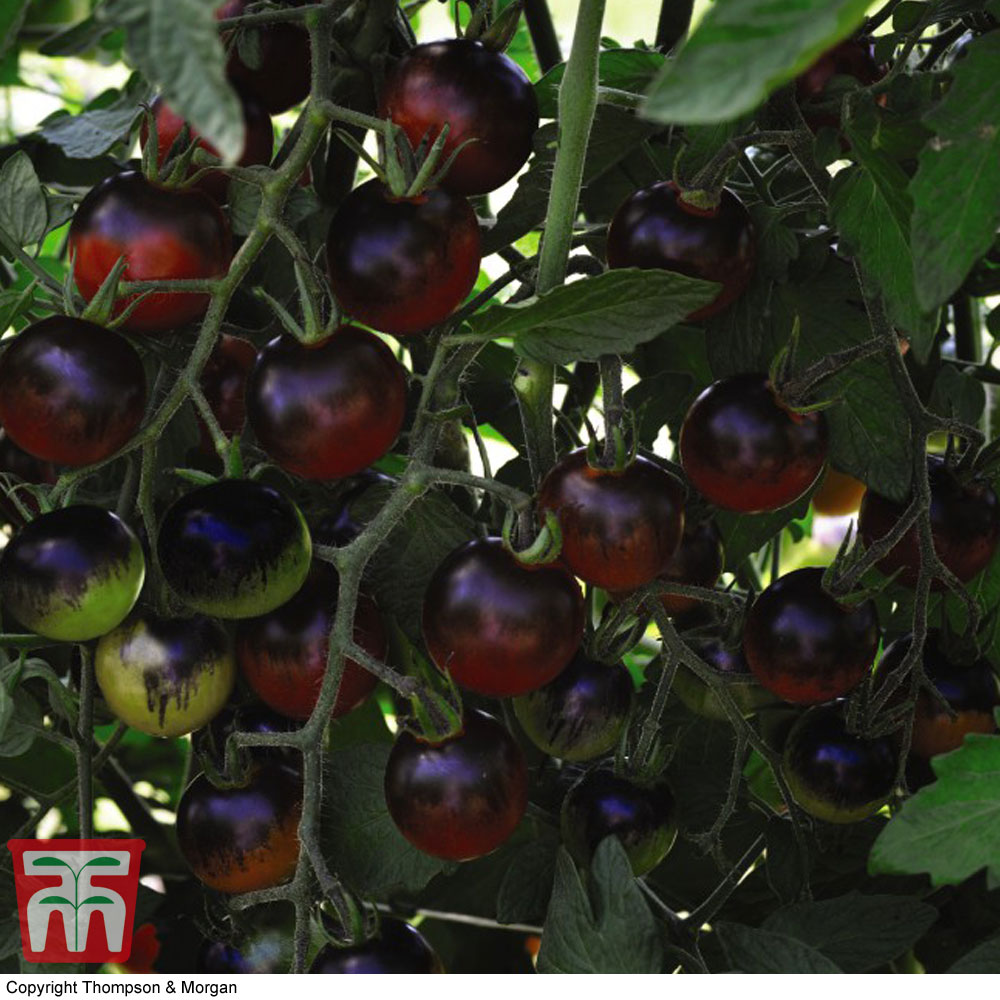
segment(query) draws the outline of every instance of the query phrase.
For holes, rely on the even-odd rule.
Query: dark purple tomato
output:
[[[291,733],[299,728],[297,723],[258,702],[254,702],[234,708],[226,708],[213,719],[207,728],[215,754],[220,761],[224,759],[226,743],[231,732],[266,733]],[[281,761],[297,766],[301,761],[299,751],[291,747],[258,747],[249,748],[250,756],[261,760],[270,759]]]
[[[485,194],[498,188],[515,176],[532,152],[532,140],[539,123],[538,104],[532,84],[520,67],[507,56],[470,39],[454,38],[415,46],[389,71],[380,97],[379,116],[389,118],[400,126],[415,149],[426,139],[428,146],[436,140],[446,122],[450,128],[442,153],[441,164],[464,144],[441,183],[447,189],[463,195]]]
[[[72,221],[69,234],[69,251],[73,259],[73,276],[83,298],[89,302],[122,256],[126,261],[122,281],[219,278],[226,273],[232,254],[230,230],[216,203],[200,191],[173,189],[149,182],[139,172],[127,171],[102,181],[85,196]],[[156,292],[145,298],[129,316],[124,326],[134,332],[163,332],[200,319],[208,307],[209,295],[191,292]],[[116,309],[120,313],[133,298],[120,301]]]
[[[310,974],[437,974],[445,971],[440,958],[418,930],[406,922],[388,917],[382,917],[377,935],[364,943],[347,947],[325,946],[318,954],[309,969]]]
[[[299,853],[298,825],[302,806],[302,780],[298,769],[273,761],[255,765],[245,785],[225,789],[213,787],[203,773],[195,778],[184,792],[178,805],[176,824],[178,841],[182,854],[197,878],[210,888],[233,894],[267,888],[287,881],[294,873]]]
[[[515,714],[524,731],[535,745],[551,756],[574,762],[591,760],[613,750],[617,745],[630,714],[634,698],[634,685],[628,670],[621,664],[605,664],[578,653],[566,668],[552,681],[543,687],[514,699],[513,706]]]
[[[245,137],[243,151],[238,161],[240,167],[270,164],[274,146],[274,133],[270,117],[262,106],[253,98],[241,97],[245,129]],[[155,119],[157,138],[157,166],[162,168],[186,124],[185,120],[166,104],[161,97],[157,97],[149,108]],[[227,201],[229,178],[222,170],[203,174],[194,186],[221,204]],[[208,154],[221,158],[218,149],[201,137],[199,133],[189,126],[188,142],[194,142]],[[148,129],[144,122],[140,137],[141,144],[144,149],[148,141]],[[193,176],[200,168],[192,164],[188,177]],[[186,151],[180,145],[174,151],[175,156]]]
[[[201,613],[223,618],[250,618],[265,614],[288,601],[304,583],[311,565],[312,544],[306,523],[297,507],[278,491],[251,480],[227,479],[191,491],[169,507],[161,523],[156,549],[166,581],[181,600]]]
[[[85,466],[112,455],[133,436],[142,418],[146,401],[146,382],[142,363],[135,349],[117,333],[81,319],[54,315],[30,326],[13,339],[0,360],[0,421],[13,442],[38,459],[66,466]]]
[[[694,521],[685,516],[685,525],[679,546],[658,578],[666,582],[709,588],[715,585],[724,568],[725,556],[720,534],[714,522],[710,520]],[[666,612],[673,616],[684,615],[703,604],[696,599],[676,594],[664,594],[659,598]]]
[[[563,843],[579,864],[588,864],[598,845],[608,836],[616,835],[626,852],[635,875],[640,876],[654,869],[668,854],[676,838],[677,828],[675,801],[669,788],[664,784],[646,787],[605,770],[592,770],[585,774],[570,788],[563,802],[560,820]]]
[[[311,49],[308,35],[301,22],[295,23],[280,23],[243,29],[255,35],[254,44],[245,47],[256,54],[253,60],[244,61],[234,32],[223,32],[223,41],[230,52],[226,68],[228,78],[244,92],[253,95],[270,114],[277,114],[288,110],[303,101],[309,95],[311,75]],[[227,0],[216,9],[215,17],[219,20],[241,16],[252,0]],[[305,0],[292,0],[285,6],[301,6]]]
[[[396,482],[392,478],[373,469],[366,469],[352,477],[346,489],[339,493],[334,504],[320,520],[313,531],[313,537],[316,544],[332,546],[345,546],[360,534],[365,525],[352,513],[353,504],[360,499],[369,488],[375,485],[393,486]]]
[[[783,774],[796,801],[810,815],[829,823],[851,823],[861,821],[878,812],[887,801],[896,783],[898,756],[890,737],[869,739],[847,733],[840,706],[817,706],[804,713],[792,728],[785,743],[782,765]]]
[[[4,431],[0,428],[0,475],[28,484],[54,484],[58,477],[57,469],[50,463],[42,461],[18,447]],[[1,496],[0,501],[0,520],[19,527],[24,523],[24,518],[9,496]],[[26,508],[36,515],[39,510],[37,501],[27,491],[17,490],[18,497]]]
[[[474,540],[453,551],[437,568],[427,587],[423,607],[423,635],[428,652],[436,665],[465,689],[496,697],[509,697],[535,690],[558,676],[581,646],[584,624],[584,600],[577,581],[559,565],[524,565],[498,539]]]
[[[413,198],[395,198],[381,182],[372,180],[355,189],[344,201],[331,222],[327,243],[327,259],[331,286],[344,312],[357,320],[384,332],[397,335],[417,333],[446,320],[472,289],[480,272],[481,246],[477,218],[467,200],[441,189],[431,189]]]
[[[1000,541],[1000,500],[988,482],[977,480],[962,484],[940,456],[928,456],[928,472],[931,492],[930,519],[934,549],[943,564],[963,583],[968,582],[989,564]],[[869,546],[887,534],[909,506],[909,500],[899,504],[869,489],[865,493],[860,510],[858,529],[863,542]],[[886,576],[898,573],[895,580],[906,587],[916,587],[920,554],[915,524],[877,565]],[[939,590],[945,585],[936,579],[932,585]]]
[[[957,663],[949,655],[938,632],[930,632],[927,637],[922,654],[922,663],[925,674],[953,711],[954,717],[925,690],[919,692],[914,714],[911,753],[919,757],[928,758],[960,748],[967,733],[991,734],[996,731],[995,710],[1000,704],[997,674],[988,660],[981,658],[971,663]],[[912,636],[908,635],[896,640],[886,648],[879,662],[877,676],[882,677],[901,664],[912,643]]]
[[[629,196],[617,210],[608,230],[607,257],[610,268],[661,269],[720,284],[721,288],[715,299],[689,315],[688,320],[698,321],[716,316],[744,293],[754,272],[757,250],[756,234],[748,212],[736,195],[724,188],[719,205],[711,210],[700,209],[684,201],[679,189],[673,182],[665,181],[637,191]]]
[[[145,577],[145,563],[139,539],[118,516],[97,506],[81,505],[62,508],[40,515],[15,534],[0,554],[0,599],[4,612],[32,631],[51,639],[78,642],[94,639],[115,628],[134,607]]]
[[[371,332],[345,325],[321,343],[306,346],[286,334],[271,341],[260,354],[247,383],[246,402],[249,421],[262,447],[284,469],[304,479],[327,480],[354,475],[383,456],[394,444],[405,418],[407,385],[406,372],[385,342]]]
[[[650,582],[663,571],[676,551],[683,532],[684,490],[676,479],[656,464],[639,456],[620,472],[593,468],[588,463],[586,449],[579,449],[563,457],[544,478],[537,500],[541,519],[549,509],[557,514],[562,533],[562,559],[573,573],[585,581],[611,591],[628,592]]]
[[[690,482],[708,501],[722,508],[743,513],[759,513],[783,508],[805,494],[820,476],[826,461],[828,446],[827,422],[821,412],[797,414],[784,407],[773,392],[766,374],[740,374],[717,381],[704,390],[690,407],[682,426],[679,444],[681,463]]]
[[[822,588],[822,568],[809,567],[785,574],[763,591],[750,609],[744,627],[743,645],[745,656],[754,675],[763,687],[787,701],[802,704],[815,704],[843,696],[855,688],[870,672],[879,643],[879,627],[874,601],[866,601],[853,607],[841,604]]]
[[[202,372],[200,383],[202,391],[223,433],[230,438],[243,432],[246,419],[245,391],[248,377],[257,357],[257,351],[249,341],[239,337],[223,334],[219,339]],[[215,455],[215,448],[207,428],[199,416],[202,450],[208,454]]]
[[[289,972],[294,950],[294,925],[290,908],[280,904],[276,906],[255,907],[250,918],[254,922],[248,931],[238,934],[233,941],[205,940],[198,952],[195,971],[204,974],[280,974]]]
[[[402,835],[422,852],[453,861],[471,860],[491,853],[513,834],[527,807],[527,768],[522,752],[507,730],[491,716],[477,710],[466,710],[464,732],[440,743],[427,743],[405,730],[398,736],[389,757],[385,777],[385,794],[389,813]]]
[[[691,649],[726,681],[725,687],[742,715],[751,716],[764,706],[774,703],[774,696],[757,684],[740,646],[732,647],[718,638],[690,642]],[[721,698],[709,685],[682,664],[679,663],[671,689],[689,710],[700,716],[714,720],[729,720],[729,715]]]
[[[273,710],[291,719],[307,720],[315,707],[327,666],[330,632],[337,603],[339,581],[335,570],[327,564],[315,563],[306,584],[288,602],[265,615],[239,622],[236,634],[237,661],[244,678],[258,697]],[[369,597],[360,593],[355,611],[353,640],[375,658],[384,659],[388,641],[377,608]],[[340,717],[360,705],[376,687],[377,678],[351,659],[347,659],[331,716]]]
[[[815,131],[823,127],[838,128],[840,123],[840,114],[813,110],[809,106],[813,101],[833,100],[833,95],[823,94],[835,76],[852,77],[861,87],[867,87],[881,80],[887,69],[876,62],[872,42],[866,39],[849,38],[830,49],[795,80],[797,101],[802,105],[803,114],[808,125]]]

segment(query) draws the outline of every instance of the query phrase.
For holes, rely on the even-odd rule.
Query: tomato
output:
[[[812,499],[813,508],[817,514],[828,516],[843,516],[855,513],[859,508],[866,489],[865,484],[848,475],[828,466]]]
[[[178,805],[176,822],[178,842],[181,852],[197,878],[211,888],[226,893],[243,893],[282,884],[293,875],[299,855],[298,825],[302,806],[302,781],[297,769],[275,762],[265,762],[254,767],[245,785],[223,789],[212,786],[204,774],[195,778],[183,793]]]
[[[202,372],[200,384],[203,393],[224,434],[230,438],[243,432],[246,419],[245,390],[248,376],[257,358],[257,351],[250,342],[242,338],[223,334],[219,339]],[[215,455],[215,448],[207,428],[199,417],[202,450],[208,454]]]
[[[51,463],[42,461],[18,447],[4,431],[0,428],[0,477],[4,477],[0,482],[13,492],[15,481],[30,484],[54,484],[58,477],[57,471]],[[22,515],[8,495],[0,495],[0,522],[6,522],[18,527],[25,523]],[[38,513],[38,503],[30,494],[23,490],[17,490],[18,497],[28,510]]]
[[[160,527],[157,548],[165,580],[182,601],[199,612],[222,618],[249,618],[268,613],[288,601],[300,588],[309,572],[312,547],[308,528],[298,508],[278,491],[251,480],[228,479],[195,489],[178,500],[167,510]]]
[[[922,664],[927,677],[955,713],[954,718],[924,689],[918,695],[913,722],[911,753],[919,757],[928,758],[960,748],[967,733],[993,733],[996,729],[994,711],[1000,704],[997,676],[988,660],[982,658],[967,664],[955,662],[949,655],[938,632],[930,632],[927,637],[922,654]],[[882,677],[901,664],[912,643],[912,634],[893,641],[886,649],[878,664],[878,677]]]
[[[316,525],[313,535],[316,544],[335,546],[345,546],[355,539],[364,528],[364,524],[356,518],[352,511],[352,505],[373,485],[394,485],[395,481],[390,477],[373,469],[366,469],[354,476],[344,491],[339,494],[335,503]]]
[[[796,414],[784,407],[774,393],[765,374],[738,374],[713,383],[698,396],[685,417],[680,434],[679,453],[684,471],[693,486],[710,502],[724,509],[748,514],[777,510],[799,499],[814,485],[825,464],[828,446],[827,422],[821,413]]]
[[[761,708],[774,702],[774,697],[755,682],[741,647],[729,646],[719,638],[710,638],[690,642],[691,649],[719,674],[731,681],[725,688],[744,717],[752,716]],[[671,689],[689,710],[702,717],[714,720],[729,720],[729,716],[722,701],[712,688],[682,664],[679,663]]]
[[[719,314],[744,293],[754,272],[757,253],[757,236],[748,212],[736,195],[723,188],[719,205],[711,210],[700,209],[684,201],[681,191],[674,182],[664,181],[632,193],[618,208],[608,230],[607,257],[610,268],[661,269],[720,284],[721,288],[716,298],[687,317],[691,321],[705,320]]]
[[[442,154],[442,164],[465,143],[440,184],[447,189],[463,195],[484,194],[495,190],[513,178],[532,153],[532,140],[539,123],[538,104],[532,84],[520,67],[507,56],[470,39],[454,38],[415,46],[389,71],[380,97],[379,116],[389,118],[401,127],[415,150],[425,140],[433,144],[446,122],[450,126]]]
[[[507,730],[491,716],[477,710],[466,710],[463,733],[439,743],[425,742],[407,731],[400,732],[390,753],[385,774],[385,794],[389,812],[398,829],[408,841],[425,853],[454,861],[470,860],[491,853],[513,834],[527,807],[527,768],[522,752]]]
[[[270,117],[262,106],[254,99],[241,97],[245,129],[244,147],[238,163],[241,167],[270,164],[274,146],[274,133]],[[162,168],[186,124],[185,120],[166,104],[161,97],[157,97],[149,108],[155,119],[157,138],[157,166]],[[220,204],[227,202],[229,177],[223,170],[203,174],[194,185]],[[194,142],[208,154],[221,158],[219,151],[189,125],[188,142]],[[144,149],[149,139],[147,126],[144,122],[140,136],[141,145]],[[185,152],[184,147],[180,143],[174,151],[175,156]],[[201,169],[193,164],[188,173],[189,177]]]
[[[808,813],[818,819],[832,823],[854,823],[875,814],[887,801],[896,783],[898,756],[890,737],[882,737],[869,740],[847,733],[840,706],[816,706],[803,714],[789,733],[783,753],[782,772],[796,801]]]
[[[423,607],[423,637],[434,664],[466,689],[496,697],[508,697],[536,690],[558,675],[579,649],[584,627],[584,603],[578,583],[563,569],[555,564],[527,566],[519,562],[498,538],[472,541],[453,551],[436,570],[427,587]]]
[[[90,301],[121,257],[126,259],[123,281],[219,278],[226,273],[232,254],[230,230],[217,205],[202,192],[167,188],[147,181],[140,173],[127,171],[103,180],[83,198],[70,226],[68,248],[73,259],[73,275],[83,299]],[[127,318],[126,329],[137,332],[163,332],[200,319],[208,308],[208,294],[157,292],[146,297]],[[118,303],[119,313],[131,299]]]
[[[589,467],[586,449],[579,449],[563,457],[543,480],[537,501],[541,518],[548,509],[557,514],[562,533],[562,559],[574,574],[585,581],[612,591],[630,591],[652,581],[665,567],[676,551],[683,531],[684,490],[675,478],[653,462],[639,456],[620,472]]]
[[[579,653],[557,677],[542,688],[513,699],[515,714],[524,731],[535,745],[551,756],[574,762],[591,760],[613,750],[618,743],[631,711],[634,698],[634,685],[628,670],[621,664],[604,664]]]
[[[135,349],[119,334],[77,318],[53,316],[27,327],[10,344],[0,360],[0,420],[12,441],[40,460],[71,466],[89,465],[113,454],[133,436],[142,418],[146,401],[146,383],[142,363]]]
[[[654,869],[669,853],[677,834],[676,810],[673,795],[665,784],[645,787],[605,770],[591,770],[582,776],[569,790],[563,802],[560,820],[563,843],[579,864],[588,864],[594,851],[605,837],[616,835],[628,856],[634,875],[640,876]]]
[[[983,481],[960,482],[939,456],[927,456],[931,498],[929,513],[934,549],[943,564],[963,583],[968,582],[989,564],[1000,541],[1000,501],[992,487]],[[909,505],[909,501],[898,503],[868,489],[861,504],[858,526],[859,533],[866,546],[870,546],[890,530]],[[877,565],[886,576],[897,572],[896,581],[906,587],[915,587],[918,575],[919,553],[917,529],[915,524]],[[933,584],[935,589],[942,589],[944,584],[936,579]]]
[[[685,516],[684,528],[678,548],[658,577],[662,581],[706,588],[714,587],[724,568],[725,556],[720,534],[714,522],[707,520],[693,521]],[[660,600],[667,613],[673,616],[684,615],[704,604],[696,599],[675,594],[662,594]]]
[[[338,576],[331,566],[316,562],[304,586],[286,603],[265,615],[240,622],[236,634],[237,661],[244,677],[257,696],[272,709],[287,717],[298,720],[308,720],[317,701],[327,665],[329,635],[337,603]],[[377,659],[384,659],[387,647],[387,639],[374,601],[360,593],[354,619],[354,641]],[[355,662],[347,659],[332,716],[339,717],[359,706],[376,687],[377,678]]]
[[[256,97],[270,114],[277,114],[288,110],[303,101],[309,95],[311,75],[311,49],[308,35],[301,23],[278,23],[263,27],[254,26],[251,30],[256,38],[250,48],[257,57],[248,64],[241,56],[238,41],[232,32],[223,32],[223,40],[230,50],[226,68],[229,79],[243,91]],[[241,16],[254,0],[227,0],[216,9],[215,17],[219,20]],[[293,0],[286,6],[301,6],[305,0]]]
[[[99,639],[95,655],[95,675],[105,701],[117,717],[133,728],[153,736],[170,737],[181,736],[205,725],[222,710],[234,686],[236,670],[230,639],[219,624],[206,618],[176,619],[145,613],[133,617]]]
[[[477,218],[465,198],[435,188],[413,198],[396,198],[376,179],[356,188],[342,203],[331,223],[327,243],[327,261],[332,288],[344,312],[378,330],[396,335],[417,333],[446,320],[472,289],[480,272],[481,246]]]
[[[445,972],[440,958],[418,930],[406,922],[382,916],[377,936],[363,943],[347,947],[325,946],[315,958],[309,970],[310,974],[432,974]]]
[[[305,346],[286,334],[271,341],[260,354],[247,383],[246,403],[250,423],[262,447],[282,468],[305,479],[326,480],[353,475],[383,456],[394,444],[406,416],[407,374],[387,345],[378,336],[356,327],[344,326],[320,344]]]
[[[0,598],[5,612],[29,629],[50,639],[78,642],[94,639],[116,627],[133,608],[145,578],[145,563],[140,542],[130,528],[113,513],[92,505],[78,505],[58,509],[35,518],[15,535],[0,554]]]
[[[293,958],[294,921],[290,908],[283,906],[254,907],[252,918],[253,924],[248,931],[237,934],[233,941],[205,940],[199,950],[196,961],[196,971],[205,974],[279,974],[288,972]]]
[[[835,76],[851,77],[864,87],[870,86],[882,79],[887,69],[876,62],[872,43],[868,39],[849,38],[830,49],[795,80],[797,101],[803,105],[803,114],[808,125],[815,131],[823,127],[839,128],[840,114],[812,110],[809,106],[810,102],[834,99],[834,95],[823,94]]]
[[[259,703],[255,702],[235,708],[226,707],[210,721],[208,728],[211,738],[211,745],[219,762],[223,760],[228,737],[231,732],[266,733],[292,733],[298,728],[295,722]],[[261,760],[275,760],[297,766],[301,763],[300,751],[292,747],[257,747],[247,748],[253,758]]]
[[[809,704],[831,700],[850,692],[868,675],[878,647],[879,629],[875,604],[869,600],[852,607],[840,603],[822,588],[823,569],[811,567],[785,574],[763,591],[751,607],[745,622],[743,640],[744,653],[754,675],[763,687],[789,702]]]

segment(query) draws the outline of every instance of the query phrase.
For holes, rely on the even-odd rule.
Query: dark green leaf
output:
[[[19,151],[8,159],[0,172],[0,228],[21,247],[38,242],[45,233],[48,217],[45,196],[34,167],[26,153]]]
[[[721,510],[716,513],[715,519],[721,533],[726,559],[726,568],[731,571],[737,570],[745,558],[759,549],[791,521],[804,516],[808,510],[809,500],[808,496],[788,506],[773,512],[755,515],[740,515]]]
[[[109,32],[108,26],[99,22],[95,17],[91,16],[58,32],[43,42],[39,47],[40,53],[51,57],[60,56],[75,55],[92,48],[102,40]]]
[[[544,917],[551,897],[559,840],[554,836],[543,837],[521,846],[509,861],[497,895],[496,916],[501,923],[512,923],[538,921]]]
[[[546,973],[660,973],[664,959],[661,933],[640,890],[636,886],[624,849],[615,837],[608,837],[597,847],[588,875],[578,871],[567,851],[560,847],[556,862],[556,875],[538,957],[538,971]]]
[[[715,0],[676,58],[669,61],[649,91],[643,111],[646,117],[665,123],[700,124],[727,121],[756,108],[768,95],[810,66],[823,52],[848,35],[861,23],[869,5],[868,0],[799,0],[795,4],[775,3],[770,0]]]
[[[0,58],[4,55],[17,39],[20,28],[32,0],[5,0],[3,7],[0,11]]]
[[[952,965],[948,972],[952,974],[1000,974],[1000,936],[995,936],[974,948]]]
[[[636,94],[641,94],[663,65],[666,57],[654,50],[617,48],[601,52],[598,65],[599,85]],[[558,91],[565,72],[566,64],[562,63],[549,70],[535,85],[541,118],[555,118],[557,114]]]
[[[957,419],[969,424],[977,424],[984,411],[986,403],[986,393],[982,382],[974,376],[961,371],[953,365],[943,365],[937,374],[928,403],[929,408],[945,417]]]
[[[775,933],[734,923],[720,922],[714,926],[733,971],[767,974],[835,974],[843,971],[819,951],[788,935]]]
[[[695,381],[688,373],[667,371],[645,377],[625,393],[625,403],[637,416],[637,430],[639,441],[646,446],[651,446],[665,424],[676,432],[695,394]]]

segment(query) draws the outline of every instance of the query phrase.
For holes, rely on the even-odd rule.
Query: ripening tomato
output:
[[[415,46],[388,72],[380,99],[379,114],[400,126],[415,149],[426,140],[429,149],[447,123],[449,130],[439,162],[443,165],[464,143],[441,182],[441,186],[462,195],[482,194],[495,190],[514,177],[528,159],[539,122],[538,104],[532,83],[518,65],[505,55],[468,38],[454,38]]]
[[[98,325],[73,317],[53,316],[26,327],[9,345],[0,360],[0,421],[10,438],[28,453],[41,460],[68,466],[85,466],[111,456],[133,436],[143,416],[146,402],[146,382],[142,363],[135,349],[119,334]]]
[[[866,488],[864,484],[855,478],[828,466],[812,498],[813,507],[816,513],[826,516],[844,516],[858,511]]]
[[[684,529],[677,549],[657,578],[666,582],[709,588],[714,587],[725,566],[725,555],[719,530],[713,521],[704,519],[695,521],[685,515]],[[676,616],[687,614],[702,604],[698,599],[676,594],[662,594],[659,599],[669,615]]]
[[[73,275],[83,299],[90,301],[122,256],[127,263],[121,279],[128,281],[219,278],[227,272],[232,254],[230,230],[217,205],[203,192],[170,188],[147,181],[139,172],[127,171],[103,180],[83,198],[70,226],[69,251],[73,259]],[[156,292],[144,298],[127,319],[125,327],[134,332],[163,332],[200,319],[208,307],[209,295],[191,292]],[[127,307],[132,298],[118,302],[118,312]]]
[[[697,397],[684,419],[679,444],[681,462],[689,481],[708,501],[722,508],[743,513],[760,513],[780,509],[800,498],[815,484],[827,459],[828,437],[826,421],[821,412],[797,414],[782,405],[764,374],[740,374],[714,382]]]
[[[389,757],[385,775],[385,796],[390,815],[403,836],[424,853],[454,861],[470,860],[491,853],[513,834],[527,807],[527,768],[522,752],[507,730],[491,716],[476,710],[466,710],[463,732],[440,743],[429,743],[404,730],[398,736]]]
[[[575,579],[558,565],[524,565],[496,538],[472,541],[453,551],[436,570],[428,585],[423,604],[423,634],[428,652],[439,669],[450,674],[461,687],[498,698],[520,695],[545,685],[563,670],[580,647],[584,625],[584,599]]]
[[[245,390],[248,376],[257,358],[257,351],[250,342],[240,337],[222,334],[216,344],[201,374],[200,387],[223,433],[230,438],[243,432],[246,419]],[[208,455],[215,455],[215,448],[207,427],[199,416],[202,450]]]
[[[740,646],[732,647],[717,637],[690,641],[691,649],[726,681],[726,690],[743,716],[749,717],[765,706],[775,703],[775,697],[756,682]],[[682,664],[678,664],[671,689],[688,709],[697,715],[714,720],[728,721],[730,717],[720,696],[705,682]]]
[[[586,449],[579,449],[563,457],[544,478],[537,498],[541,521],[548,509],[556,512],[562,532],[562,560],[574,574],[589,583],[617,592],[628,592],[652,581],[666,566],[677,549],[683,530],[684,490],[674,477],[648,459],[638,457],[621,471],[592,468],[588,463]]]
[[[383,916],[380,921],[378,933],[368,941],[347,947],[325,946],[317,955],[309,969],[310,974],[437,974],[445,971],[440,958],[420,932],[410,924],[397,919]]]

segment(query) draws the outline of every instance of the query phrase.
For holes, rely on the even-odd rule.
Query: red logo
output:
[[[123,962],[130,956],[141,855],[146,843],[138,839],[59,839],[55,840],[17,839],[7,842],[13,858],[23,952],[28,961],[38,963]]]

